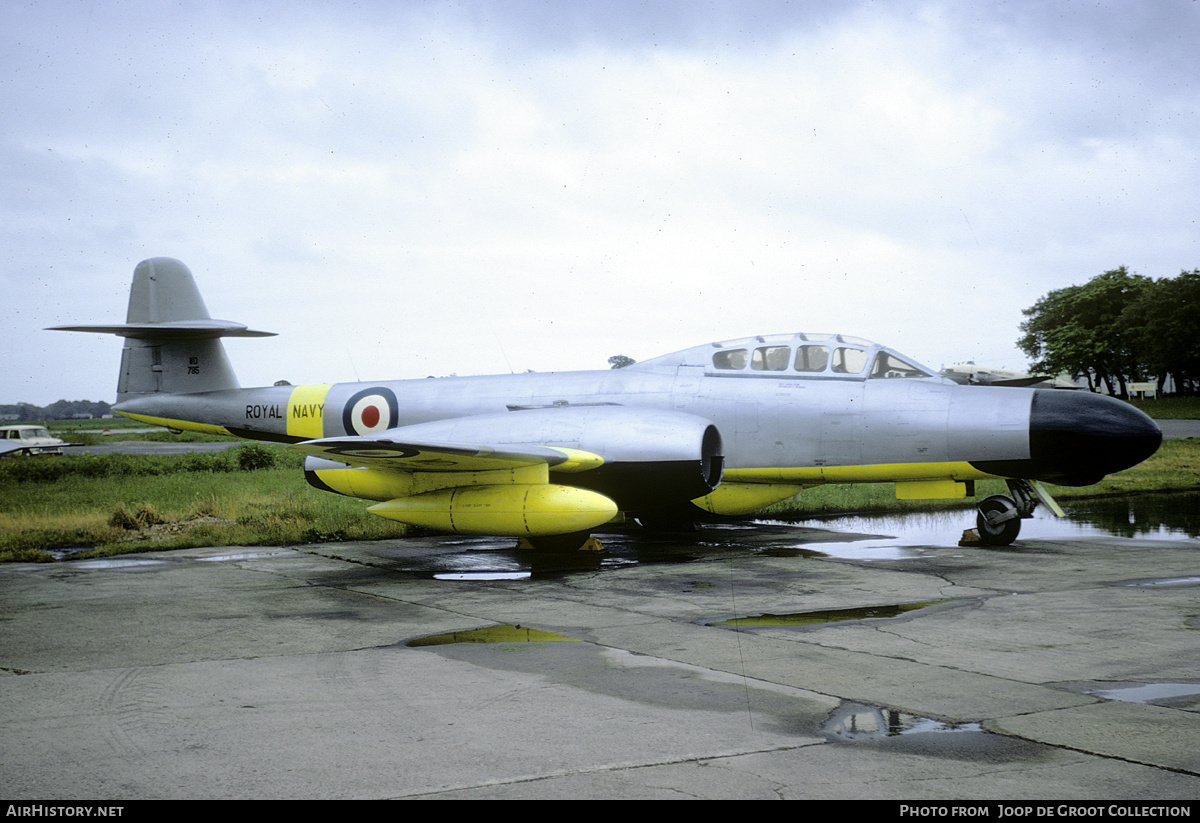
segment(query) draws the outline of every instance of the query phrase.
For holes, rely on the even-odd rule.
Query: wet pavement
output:
[[[1073,532],[1035,519],[1011,548],[959,548],[965,514],[929,521],[833,520],[708,528],[690,535],[610,534],[606,553],[537,554],[488,538],[446,537],[282,548],[210,548],[86,561],[0,567],[0,736],[0,795],[11,798],[597,798],[1196,799],[1200,790],[1200,540],[1173,526],[1117,538],[1086,522]]]

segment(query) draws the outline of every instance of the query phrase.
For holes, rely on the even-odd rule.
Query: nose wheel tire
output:
[[[1010,545],[1016,538],[1020,530],[1020,518],[1016,504],[1010,499],[1002,495],[994,495],[986,498],[978,504],[977,528],[981,541],[987,545],[1002,546]]]

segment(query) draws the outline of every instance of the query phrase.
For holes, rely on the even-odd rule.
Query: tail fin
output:
[[[273,333],[252,330],[241,324],[211,318],[190,271],[181,261],[161,257],[142,261],[135,269],[125,324],[112,325],[60,326],[51,330],[77,331],[114,334],[125,338],[117,394],[118,402],[153,393],[190,393],[240,388],[219,337],[273,337]]]

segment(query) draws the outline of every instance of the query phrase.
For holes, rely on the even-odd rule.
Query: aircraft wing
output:
[[[486,444],[436,443],[389,437],[385,432],[377,435],[317,439],[294,444],[289,448],[300,453],[357,467],[395,471],[443,472],[468,472],[513,469],[540,464],[557,467],[571,460],[570,450],[525,445],[518,449],[504,448]]]

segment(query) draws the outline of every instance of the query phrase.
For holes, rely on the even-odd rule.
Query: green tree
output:
[[[1016,344],[1032,359],[1031,370],[1055,374],[1065,371],[1075,377],[1086,376],[1090,390],[1096,390],[1093,378],[1104,383],[1110,394],[1127,394],[1126,379],[1140,377],[1144,368],[1137,348],[1141,335],[1132,332],[1122,324],[1122,313],[1137,301],[1152,284],[1151,278],[1129,272],[1123,266],[1099,275],[1081,286],[1072,286],[1050,292],[1022,313],[1028,318],[1019,327],[1024,334]],[[1119,385],[1119,390],[1114,387],[1114,378]]]
[[[1182,271],[1178,277],[1155,280],[1122,314],[1121,323],[1137,341],[1137,347],[1147,373],[1158,376],[1158,389],[1162,392],[1167,375],[1174,377],[1176,392],[1187,394],[1195,393],[1200,382],[1200,270]]]

